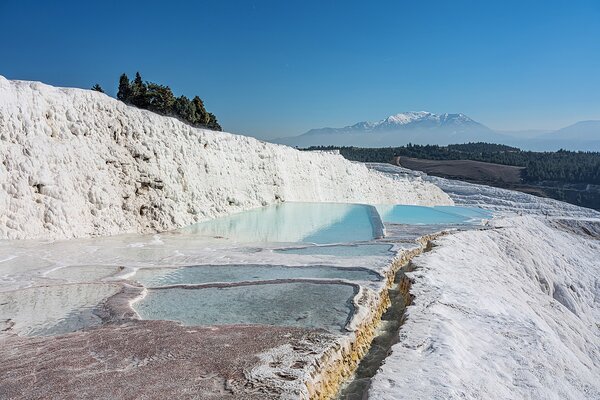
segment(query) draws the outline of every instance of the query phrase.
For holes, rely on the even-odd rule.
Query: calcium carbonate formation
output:
[[[98,92],[87,90],[53,87],[38,82],[12,81],[0,77],[0,238],[63,238],[136,232],[166,231],[205,219],[283,201],[311,201],[380,204],[389,203],[431,205],[452,204],[452,200],[437,187],[418,178],[392,179],[361,164],[349,162],[339,155],[320,152],[303,152],[284,146],[265,143],[253,138],[195,128],[177,120],[132,107]]]

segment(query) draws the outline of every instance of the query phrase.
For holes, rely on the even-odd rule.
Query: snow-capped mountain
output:
[[[438,114],[425,111],[412,111],[395,114],[375,122],[364,121],[340,128],[325,128],[313,129],[297,137],[279,139],[277,142],[301,147],[313,145],[350,145],[372,147],[401,145],[409,143],[424,144],[446,144],[473,141],[500,141],[503,137],[482,124],[461,113],[453,114],[446,113]]]
[[[581,121],[556,131],[516,132],[501,132],[493,130],[462,113],[451,114],[447,113],[437,114],[425,111],[410,111],[396,114],[375,122],[364,121],[340,128],[322,128],[312,129],[299,136],[276,139],[274,142],[299,147],[305,147],[323,145],[373,147],[401,146],[409,143],[445,145],[472,142],[488,142],[515,146],[525,150],[542,151],[555,151],[559,149],[593,151],[600,151],[600,121]]]
[[[424,111],[411,111],[388,116],[387,118],[374,122],[365,121],[341,128],[327,128],[313,129],[305,133],[305,135],[333,134],[340,133],[357,133],[380,132],[399,130],[449,128],[455,131],[461,131],[473,129],[479,129],[483,131],[490,129],[461,113],[455,114],[436,114]]]

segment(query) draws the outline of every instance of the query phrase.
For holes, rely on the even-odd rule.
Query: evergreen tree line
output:
[[[502,145],[483,143],[469,143],[445,146],[431,145],[416,145],[410,144],[399,147],[377,148],[341,147],[331,146],[317,146],[308,148],[307,150],[339,150],[342,155],[349,160],[365,162],[390,162],[397,156],[436,160],[470,160],[525,167],[521,176],[525,182],[548,181],[556,181],[574,183],[585,183],[600,184],[600,152],[578,152],[562,150],[555,152],[541,152],[523,151],[518,148]]]
[[[120,76],[117,98],[125,103],[163,115],[175,117],[194,126],[207,128],[213,130],[221,131],[222,129],[213,113],[207,112],[200,97],[196,96],[191,100],[185,96],[175,97],[170,87],[142,80],[141,73],[137,72],[134,80],[131,82],[125,73]]]

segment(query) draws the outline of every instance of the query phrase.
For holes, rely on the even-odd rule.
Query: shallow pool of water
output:
[[[359,245],[340,245],[318,246],[312,246],[293,248],[276,249],[275,252],[285,254],[308,255],[321,255],[341,257],[379,256],[388,256],[392,254],[391,251],[392,245],[386,244],[361,244]]]
[[[289,203],[289,202],[252,210],[196,224],[181,230],[211,237],[220,237],[242,242],[300,242],[321,244],[360,241],[368,241],[383,235],[383,227],[376,211],[373,206],[354,204],[324,203]]]
[[[87,284],[75,284],[33,287],[16,291],[0,292],[0,328],[9,332],[28,336],[53,335],[71,332],[87,327],[100,324],[101,320],[92,312],[103,301],[118,292],[121,287],[113,284],[85,283]]]
[[[133,305],[142,319],[167,320],[179,321],[186,325],[255,324],[321,328],[334,332],[343,330],[352,312],[351,301],[355,293],[354,287],[340,284],[284,283],[220,288],[188,289],[177,288],[165,289],[149,289],[147,296]]]
[[[469,219],[477,220],[486,219],[492,218],[493,214],[492,212],[481,208],[475,207],[451,206],[436,206],[432,208],[436,209],[435,210],[463,216]]]
[[[461,224],[478,223],[483,219],[487,219],[491,217],[491,213],[483,209],[475,208],[448,206],[442,206],[430,207],[406,205],[378,205],[376,208],[384,223],[419,225]]]
[[[233,282],[307,278],[318,279],[339,279],[355,281],[372,281],[379,280],[380,276],[374,272],[366,269],[319,266],[311,267],[307,266],[295,267],[272,265],[209,265],[205,266],[195,266],[180,268],[145,268],[138,270],[132,279],[137,281],[148,287],[157,286],[166,286],[184,284],[201,284],[213,282]]]
[[[104,266],[100,265],[96,266],[92,265],[81,265],[79,266],[70,266],[58,268],[51,271],[46,274],[48,278],[64,280],[70,282],[87,282],[104,279],[122,271],[124,267],[110,266]]]

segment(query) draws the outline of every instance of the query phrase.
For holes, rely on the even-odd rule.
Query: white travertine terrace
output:
[[[420,179],[393,180],[378,172],[369,170],[362,164],[349,162],[339,155],[320,152],[302,152],[285,146],[266,143],[249,137],[194,128],[177,120],[132,107],[98,92],[87,90],[53,87],[37,82],[7,80],[0,77],[0,238],[64,238],[115,234],[127,232],[147,232],[171,230],[205,219],[283,201],[304,201],[358,203],[387,203],[433,205],[453,204],[448,196],[435,186]]]
[[[423,177],[444,189],[458,205],[479,206],[495,210],[496,218],[488,224],[491,229],[460,232],[438,239],[434,250],[412,261],[418,268],[408,275],[413,279],[411,294],[415,296],[414,304],[407,308],[407,319],[401,330],[399,341],[372,382],[368,397],[375,399],[510,399],[521,398],[544,399],[600,399],[600,301],[600,260],[600,212],[508,190],[431,177]],[[396,167],[371,165],[391,173],[407,173]]]
[[[0,76],[0,239],[56,239],[131,232],[144,233],[174,229],[208,218],[282,201],[348,202],[373,204],[394,203],[429,205],[474,205],[494,210],[496,216],[484,229],[455,232],[435,241],[433,250],[413,260],[411,293],[415,296],[396,345],[371,383],[369,396],[378,399],[505,399],[522,398],[567,399],[600,398],[600,305],[599,212],[511,191],[429,177],[392,166],[351,163],[334,154],[300,152],[287,147],[263,143],[251,138],[193,128],[176,120],[133,108],[99,93],[84,90],[55,88],[35,82],[8,81]],[[5,346],[3,356],[13,356],[9,369],[14,391],[42,389],[37,375],[14,374],[20,358],[35,357],[41,373],[50,373],[56,365],[53,340],[20,338],[13,333],[46,333],[43,328],[64,320],[74,328],[99,322],[91,307],[114,293],[115,285],[133,276],[137,268],[174,267],[213,263],[222,265],[246,263],[295,266],[318,265],[368,268],[385,276],[395,264],[388,256],[345,257],[283,254],[271,251],[273,246],[237,247],[219,240],[199,244],[190,232],[175,232],[152,236],[129,235],[48,242],[44,240],[0,240],[0,292],[5,314],[0,315],[0,330],[25,356]],[[350,346],[360,341],[365,346],[384,307],[385,281],[361,281],[347,337],[294,334],[293,346],[282,328],[271,327],[280,339],[251,348],[262,361],[249,371],[249,377],[269,389],[278,388],[300,399],[313,392],[326,397],[347,374],[360,352]],[[138,332],[168,335],[160,343],[187,351],[176,339],[211,338],[206,329],[193,332],[163,321],[140,321],[136,324],[108,325],[62,337],[76,356],[62,358],[58,363],[84,361],[69,368],[95,372],[93,380],[114,383],[104,369],[105,360],[88,359],[105,350],[104,339],[109,338],[119,351],[116,367],[134,344],[146,364],[136,371],[145,378],[147,369],[156,366],[157,376],[182,364],[175,377],[194,369],[180,362],[160,364],[169,358],[150,356]],[[209,329],[226,331],[226,337],[250,330],[245,338],[271,337],[247,327]],[[417,255],[416,243],[407,249],[396,243],[401,258]],[[47,380],[45,384],[63,390],[63,382]],[[237,346],[223,347],[221,355],[234,354]],[[74,390],[94,390],[94,386],[77,384]],[[37,342],[51,350],[38,351]],[[124,331],[133,339],[123,343]]]

